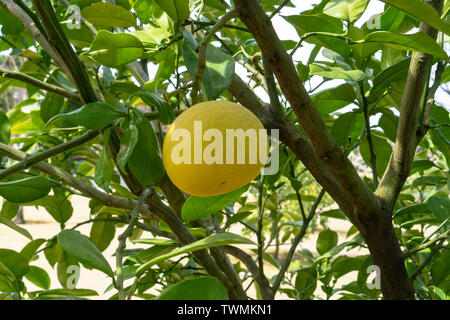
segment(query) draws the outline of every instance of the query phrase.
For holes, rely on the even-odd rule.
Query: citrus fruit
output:
[[[232,191],[249,183],[257,176],[267,160],[268,152],[268,143],[267,134],[262,124],[256,116],[245,108],[235,103],[224,101],[209,101],[192,106],[177,117],[170,127],[164,140],[163,149],[163,160],[168,176],[179,189],[191,195],[203,197],[219,195]]]

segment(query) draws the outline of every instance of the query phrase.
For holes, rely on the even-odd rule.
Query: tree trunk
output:
[[[380,219],[373,220],[368,223],[363,223],[366,227],[360,229],[362,234],[366,241],[374,264],[380,268],[380,274],[381,290],[383,294],[383,298],[389,300],[414,299],[414,292],[411,280],[408,277],[404,262],[404,258],[397,238],[393,228],[391,214],[385,211],[379,213]]]

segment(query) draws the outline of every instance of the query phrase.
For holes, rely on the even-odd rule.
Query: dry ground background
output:
[[[42,208],[37,209],[33,207],[24,207],[24,216],[26,224],[20,226],[29,231],[34,239],[43,238],[47,239],[52,237],[60,231],[59,223],[55,222],[51,216]],[[110,279],[105,276],[102,272],[94,270],[89,270],[82,268],[77,286],[77,288],[93,289],[100,294],[93,299],[107,299],[115,293],[114,291],[105,292],[105,289],[111,284]],[[0,223],[0,248],[5,248],[19,251],[28,243],[29,239]],[[88,220],[90,211],[88,205],[89,199],[77,196],[72,196],[72,203],[74,210],[72,217],[66,224],[66,228],[70,228],[80,222]],[[30,263],[45,269],[48,273],[51,279],[51,289],[60,288],[56,273],[56,266],[52,269],[42,253],[38,259]],[[332,230],[338,232],[339,236],[339,243],[343,242],[346,234],[351,224],[343,220],[329,219],[328,227]],[[117,237],[122,231],[117,229],[115,239],[103,254],[114,269],[115,261],[113,254],[118,244]],[[319,230],[300,243],[297,249],[306,248],[318,255],[315,248],[316,241]],[[351,272],[339,280],[337,284],[338,285],[356,280],[357,272]],[[269,264],[265,264],[265,271],[269,278],[276,274],[277,269]],[[81,225],[77,230],[88,236],[92,224]],[[342,253],[350,256],[355,255],[367,254],[367,252],[353,250],[349,252],[344,251]],[[40,289],[27,280],[25,280],[27,287],[29,291]],[[280,256],[284,256],[290,246],[282,246],[280,249]],[[134,245],[128,241],[127,248],[132,248],[145,247],[142,245]],[[145,232],[141,238],[154,238],[150,233]],[[254,297],[255,293],[253,287],[249,291],[250,295]],[[279,294],[276,299],[282,299],[286,298],[283,294]],[[319,296],[324,297],[319,288],[316,292]],[[240,230],[238,228],[232,231],[239,234]],[[251,252],[248,247],[246,252]],[[241,247],[245,250],[245,246]]]

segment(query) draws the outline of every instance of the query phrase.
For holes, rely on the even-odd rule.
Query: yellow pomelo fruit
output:
[[[268,155],[268,141],[266,132],[262,124],[256,116],[245,108],[235,103],[224,101],[210,101],[208,102],[200,103],[190,108],[177,117],[170,127],[166,135],[163,146],[163,160],[167,174],[174,184],[181,190],[191,195],[204,197],[218,195],[230,192],[251,182],[260,172],[261,168],[265,165]]]

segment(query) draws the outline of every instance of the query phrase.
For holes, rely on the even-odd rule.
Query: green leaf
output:
[[[117,157],[117,163],[120,169],[124,172],[126,172],[126,165],[133,152],[136,145],[138,141],[139,133],[137,126],[132,122],[125,118],[121,125],[123,132],[121,139],[120,149]]]
[[[317,272],[314,267],[306,267],[308,268],[303,268],[298,271],[295,282],[295,289],[300,293],[300,299],[307,299],[311,297],[315,290],[317,285]]]
[[[116,109],[111,105],[107,103],[103,102],[94,102],[83,105],[82,107],[68,113],[59,114],[50,119],[46,124],[46,127],[55,120],[60,118],[68,120],[75,125],[79,125],[91,130],[100,130],[104,128],[113,122],[117,117],[123,116],[126,114]]]
[[[144,118],[141,112],[135,109],[134,112],[136,116],[134,120],[134,123],[138,129],[139,134],[137,143],[128,161],[128,164],[132,173],[138,180],[142,187],[147,187],[155,183],[164,176],[164,169],[161,157],[159,153],[158,145],[155,133],[152,126],[148,120]]]
[[[343,35],[343,25],[341,20],[325,14],[311,15],[313,14],[300,14],[302,15],[285,16],[284,18],[295,27],[300,36],[312,32],[324,32],[332,34]],[[306,42],[318,45],[334,51],[345,57],[350,54],[350,49],[345,40],[334,37],[326,36],[317,36],[311,36],[305,39]]]
[[[59,281],[63,288],[67,288],[71,285],[75,286],[78,279],[76,274],[79,267],[78,261],[72,256],[65,251],[61,251],[57,261],[57,276]],[[75,271],[75,275],[73,274]]]
[[[441,283],[447,279],[450,274],[450,268],[448,267],[450,264],[450,251],[444,249],[439,252],[439,257],[435,258],[431,267],[431,271],[432,283],[435,285],[440,285]]]
[[[412,34],[400,34],[384,31],[376,31],[367,35],[364,41],[365,56],[377,51],[380,50],[380,46],[385,46],[400,50],[407,50],[424,52],[445,60],[448,58],[446,53],[432,38],[421,32],[419,32]]]
[[[318,252],[322,255],[336,246],[338,242],[338,234],[330,229],[326,229],[326,230],[320,232],[316,243],[316,248]]]
[[[144,51],[142,42],[134,35],[127,33],[114,33],[104,30],[100,30],[97,34],[88,52],[87,53],[98,63],[110,67],[118,67],[133,61],[141,57]]]
[[[157,300],[224,300],[228,300],[228,294],[226,289],[222,283],[217,278],[205,276],[197,277],[190,279],[186,279],[169,286],[163,290]]]
[[[345,70],[339,67],[333,67],[322,65],[314,64],[310,64],[309,69],[310,67],[310,75],[316,75],[321,76],[325,78],[336,79],[341,79],[358,82],[363,80],[365,76],[364,72],[360,70]]]
[[[110,266],[99,250],[97,248],[90,240],[77,231],[69,229],[71,230],[62,230],[57,236],[58,242],[64,250],[74,257],[84,265],[88,267],[93,268],[99,270],[112,277],[114,277],[114,274]]]
[[[10,220],[12,220],[17,214],[19,210],[20,206],[21,205],[17,203],[13,203],[5,200],[3,203],[0,215]]]
[[[3,224],[18,232],[31,240],[32,240],[32,237],[30,233],[25,229],[17,225],[10,220],[2,216],[0,216],[0,224]]]
[[[96,184],[106,191],[109,191],[109,186],[113,176],[114,170],[114,163],[109,154],[108,149],[108,145],[111,129],[109,128],[103,132],[103,147],[100,156],[99,160],[95,168],[94,180]]]
[[[221,233],[213,234],[205,238],[196,241],[182,247],[176,249],[167,254],[159,256],[151,260],[139,267],[136,272],[138,276],[142,275],[144,272],[152,266],[168,259],[179,255],[217,246],[221,246],[233,244],[254,244],[251,240],[244,238],[232,233],[225,233]]]
[[[412,17],[424,22],[429,25],[450,36],[450,24],[448,23],[440,17],[438,12],[434,8],[428,4],[420,0],[383,0],[384,2],[393,6],[403,11]]]
[[[83,296],[96,296],[99,294],[95,291],[90,289],[51,289],[53,290],[48,290],[39,292],[38,296],[38,300],[42,298],[47,299],[51,296],[57,297],[57,298],[61,299],[61,297],[65,297],[76,296],[74,297]]]
[[[44,250],[44,254],[48,262],[53,269],[54,266],[58,261],[60,255],[63,250],[60,244],[59,243],[55,243],[49,242],[49,246],[47,246]]]
[[[90,240],[100,251],[104,251],[109,245],[114,238],[115,232],[115,228],[114,223],[107,221],[95,221],[92,225],[90,232]],[[105,219],[109,216],[103,213],[96,216],[96,219]]]
[[[16,277],[16,279],[20,279],[28,272],[29,268],[28,261],[20,254],[15,251],[8,249],[0,249],[0,275],[8,276],[12,275]]]
[[[349,143],[349,136],[352,144],[355,144],[362,132],[364,125],[364,119],[362,113],[353,112],[349,112],[340,115],[335,121],[331,130],[331,133],[334,138],[339,146],[346,147]]]
[[[0,142],[7,144],[9,144],[11,133],[11,126],[8,118],[5,113],[3,109],[0,109]]]
[[[155,0],[155,1],[158,5],[162,9],[167,13],[170,18],[177,22],[182,22],[189,18],[190,13],[189,6],[189,0]]]
[[[436,217],[440,222],[444,222],[446,219],[450,218],[450,200],[448,199],[436,196],[432,196],[427,201],[429,209],[433,212]]]
[[[352,23],[359,19],[364,12],[368,4],[369,0],[332,0],[328,2],[323,10],[323,12],[337,18],[348,21]]]
[[[59,223],[64,223],[68,221],[71,217],[73,212],[73,208],[71,203],[65,196],[59,195],[51,195],[34,202],[33,204],[44,207],[49,214]]]
[[[32,241],[31,241],[22,249],[20,253],[26,260],[31,261],[35,255],[40,246],[47,240],[44,239],[36,239]]]
[[[336,255],[342,251],[342,250],[348,246],[350,246],[360,244],[356,241],[352,241],[354,240],[350,241],[344,242],[338,245],[336,245],[326,252],[324,253],[314,261],[314,264],[317,264]]]
[[[332,112],[333,112],[342,108],[353,102],[356,98],[356,94],[352,86],[346,83],[334,88],[324,90],[318,93],[311,96],[311,97],[319,112],[323,116],[325,116]]]
[[[389,109],[383,109],[381,110],[382,114],[379,120],[378,125],[382,128],[384,133],[387,138],[393,142],[397,141],[396,140],[397,131],[398,123],[398,117]]]
[[[396,217],[407,214],[416,213],[430,213],[429,205],[425,203],[426,204],[415,204],[405,207],[399,209],[394,213],[394,217]]]
[[[447,66],[443,72],[441,76],[441,84],[443,84],[450,81],[450,66]]]
[[[137,0],[134,5],[134,9],[139,19],[143,24],[147,24],[149,23],[151,18],[154,11],[153,5],[153,1],[149,0]]]
[[[376,161],[377,173],[380,178],[386,169],[389,162],[390,156],[392,152],[392,147],[386,139],[378,135],[372,133],[372,140],[375,156],[376,154]],[[361,155],[366,163],[369,167],[371,163],[369,158],[371,157],[367,139],[365,136],[362,140],[361,138],[360,149]]]
[[[338,257],[332,262],[330,271],[334,276],[337,279],[348,273],[352,271],[357,271],[361,270],[361,267],[363,263],[364,263],[368,256],[367,255],[364,255],[355,257],[344,256],[340,256]]]
[[[51,188],[51,184],[48,180],[41,176],[37,176],[14,181],[4,182],[0,182],[0,195],[9,201],[15,203],[24,203],[29,202],[45,197],[49,193]]]
[[[69,29],[66,24],[62,23],[61,26],[64,32],[71,43],[77,47],[82,48],[89,47],[91,44],[94,38],[94,36],[89,28],[83,24],[82,24],[77,27],[79,28]]]
[[[60,112],[64,105],[64,99],[62,96],[52,93],[48,93],[43,101],[40,106],[40,114],[41,118],[45,123],[49,121],[51,118],[60,113]]]
[[[151,107],[156,107],[159,113],[158,119],[159,119],[161,123],[166,124],[166,125],[172,123],[176,117],[175,113],[172,107],[164,100],[154,93],[146,91],[137,94],[135,95],[142,99],[144,103]]]
[[[93,24],[98,25],[110,27],[125,27],[123,28],[131,27],[136,25],[136,19],[132,13],[124,8],[123,7],[106,2],[98,2],[82,9],[81,12],[82,16],[88,21]]]
[[[25,278],[30,281],[30,282],[43,289],[48,290],[50,287],[51,282],[48,273],[43,269],[39,267],[35,266],[30,266],[29,271],[25,274]]]
[[[235,60],[230,56],[213,46],[208,44],[206,52],[206,70],[202,82],[209,100],[217,99],[230,85],[234,77],[235,65]],[[196,51],[198,45],[191,32],[184,30],[183,55],[186,67],[193,76],[197,72],[198,58]]]
[[[233,191],[226,194],[216,196],[208,197],[204,197],[190,196],[186,201],[183,206],[182,211],[182,218],[186,223],[191,222],[218,212],[219,211],[232,203],[238,200],[243,193],[249,188],[246,186]]]
[[[384,69],[376,75],[373,81],[373,86],[370,92],[370,97],[375,97],[371,100],[373,100],[381,94],[381,91],[389,87],[392,82],[399,81],[405,81],[406,79],[411,57],[407,57],[400,60],[395,63]]]

